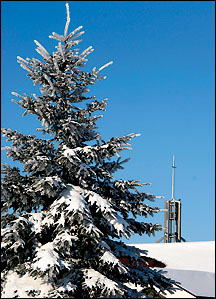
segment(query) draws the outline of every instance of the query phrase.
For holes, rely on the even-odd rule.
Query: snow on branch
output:
[[[82,162],[81,161],[77,155],[77,148],[75,149],[71,149],[69,148],[65,145],[63,145],[63,156],[65,156],[72,164],[73,162],[73,160],[77,160],[78,162]]]
[[[112,62],[114,61],[109,61],[111,62],[107,63],[98,69],[95,73],[97,74],[98,73],[105,68],[114,63]]]
[[[60,41],[64,42],[65,38],[63,35],[60,35],[54,32],[51,33],[54,35],[50,35],[49,38],[52,38],[57,40]]]
[[[121,237],[121,235],[124,235],[128,240],[130,237],[130,236],[129,232],[133,233],[133,232],[130,228],[130,224],[120,216],[117,214],[113,215],[113,214],[111,215],[105,215],[104,217],[110,224],[112,228],[117,231],[118,236]]]
[[[84,288],[91,289],[95,289],[93,288],[97,287],[102,289],[100,293],[101,296],[105,295],[106,298],[114,297],[118,296],[123,297],[121,296],[125,293],[118,287],[118,285],[116,282],[109,279],[108,278],[97,271],[93,269],[83,269],[83,270],[85,281],[82,283]]]
[[[92,52],[95,50],[91,47],[93,46],[90,46],[82,52],[79,56],[79,59],[75,62],[73,66],[75,66],[80,62],[84,60],[84,58]]]
[[[67,34],[70,21],[70,17],[69,6],[68,2],[66,2],[66,9],[67,15],[67,19],[65,27],[64,33],[65,39],[67,36]]]
[[[17,56],[17,61],[23,69],[24,69],[31,73],[32,71],[32,69],[28,66],[26,65],[30,65],[30,63],[24,59],[19,56]]]
[[[51,283],[46,283],[42,278],[38,277],[35,279],[27,273],[24,275],[20,277],[20,276],[17,272],[10,270],[9,272],[8,270],[6,277],[7,277],[7,281],[4,287],[2,286],[3,287],[2,298],[16,298],[14,297],[23,298],[30,298],[28,293],[32,292],[36,293],[41,298],[49,298],[48,295],[49,291],[53,289]]]
[[[32,94],[32,96],[38,101],[36,102],[42,103],[42,101],[40,97],[38,96],[36,95],[38,94]]]
[[[80,55],[81,58],[82,56],[82,59],[86,57],[88,55],[94,51],[93,47],[91,46],[88,47],[88,48],[83,51]]]
[[[65,185],[58,176],[54,176],[50,177],[48,176],[46,177],[38,178],[32,185],[28,192],[29,194],[31,193],[38,192],[42,195],[45,195],[51,198],[57,195],[59,190],[60,190],[65,187]],[[36,159],[32,159],[28,161],[28,164],[26,162],[25,167],[26,171],[28,171],[28,167],[29,165],[27,164],[34,165],[38,163],[39,163],[40,169],[45,170],[47,166],[46,161],[47,157],[43,157],[37,156]]]
[[[58,47],[57,47],[59,51],[61,56],[62,56],[63,61],[65,61],[65,59],[62,47],[61,42],[59,42]]]
[[[41,226],[43,217],[43,212],[39,212],[37,213],[32,213],[28,214],[30,215],[29,219],[29,223],[32,224],[32,229],[37,235],[37,233],[41,233],[42,230]]]
[[[82,30],[83,26],[79,26],[79,27],[72,31],[67,37],[65,41],[66,41],[70,40],[72,36],[74,36],[76,32],[78,32],[81,28]]]
[[[107,251],[109,250],[105,251],[103,255],[100,258],[100,260],[104,263],[110,264],[117,265],[121,273],[127,273],[127,269],[125,268],[118,258],[109,251]]]
[[[77,286],[73,284],[68,280],[64,280],[64,282],[60,287],[56,288],[51,292],[50,293],[51,297],[49,298],[64,298],[62,294],[66,294],[67,297],[69,292],[70,294],[74,292],[77,288]]]
[[[96,204],[97,208],[98,211],[99,209],[103,212],[107,213],[108,212],[114,212],[114,211],[111,206],[111,205],[108,201],[108,200],[102,197],[96,193],[92,191],[91,191],[89,195],[89,203],[90,201],[91,205]]]
[[[49,77],[48,78],[47,74],[44,73],[43,75],[44,77],[48,82],[54,94],[55,91],[55,88]]]
[[[57,73],[60,73],[60,71],[59,67],[57,63],[57,61],[53,56],[53,59],[54,65],[57,71]]]
[[[67,243],[71,246],[73,246],[71,245],[80,239],[76,236],[73,236],[71,235],[69,230],[65,230],[65,227],[63,232],[62,230],[56,237],[53,242],[54,242],[54,245],[58,245],[59,243],[62,244],[66,242],[69,242]],[[63,215],[62,213],[61,217]]]
[[[34,40],[34,41],[38,47],[37,49],[36,47],[36,51],[46,59],[48,60],[51,56],[50,55],[44,47],[36,40]]]
[[[55,250],[54,244],[51,242],[49,242],[44,245],[43,245],[36,249],[36,256],[33,261],[32,268],[35,270],[39,269],[39,271],[52,273],[54,269],[58,272],[62,269],[64,268],[68,268],[69,270],[69,264],[66,262],[61,260],[58,253]]]
[[[16,92],[11,92],[11,94],[16,96],[22,99],[23,101],[24,97],[20,95]]]
[[[18,63],[23,62],[26,64],[30,65],[30,63],[21,57],[19,56],[17,56],[17,59]]]
[[[86,32],[82,31],[72,36],[67,40],[69,41],[70,39],[70,41],[84,34]]]
[[[74,186],[70,184],[68,184],[66,189],[62,191],[60,199],[56,200],[51,206],[51,211],[54,217],[58,212],[57,211],[62,204],[64,204],[67,206],[66,209],[68,211],[68,215],[71,212],[75,213],[78,212],[83,213],[81,214],[89,213],[89,210],[86,202],[84,198],[80,192],[76,190]]]
[[[21,216],[20,216],[15,220],[11,221],[11,222],[10,226],[7,227],[2,229],[1,235],[2,237],[2,251],[5,252],[5,250],[9,249],[12,250],[17,253],[18,249],[20,250],[20,247],[24,248],[25,244],[25,241],[22,239],[23,237],[21,232],[26,229],[27,229],[28,223],[29,225],[28,220]],[[3,252],[2,257],[3,260],[5,257]]]

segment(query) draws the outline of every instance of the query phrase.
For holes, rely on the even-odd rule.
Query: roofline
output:
[[[193,296],[197,298],[197,297],[198,296],[193,293],[189,291],[183,287],[179,285],[174,283],[174,285],[175,285],[186,292]]]

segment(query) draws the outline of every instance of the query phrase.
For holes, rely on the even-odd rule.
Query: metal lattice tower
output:
[[[174,195],[174,171],[176,167],[175,166],[175,158],[173,155],[173,162],[172,169],[173,167],[172,174],[172,196],[171,200],[167,201],[164,202],[164,207],[165,208],[160,211],[164,211],[164,236],[157,241],[157,243],[162,242],[160,241],[164,240],[164,243],[168,243],[186,241],[181,235],[181,201],[180,199],[176,201]]]

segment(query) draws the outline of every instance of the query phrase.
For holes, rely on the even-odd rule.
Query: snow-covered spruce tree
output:
[[[119,152],[129,147],[129,142],[136,134],[113,138],[105,142],[96,130],[96,120],[102,116],[93,113],[99,110],[105,111],[106,99],[98,101],[93,97],[84,96],[88,86],[105,77],[100,76],[99,72],[111,62],[98,69],[93,68],[91,72],[85,72],[81,70],[87,60],[86,56],[94,50],[90,46],[80,54],[75,47],[80,41],[75,39],[84,33],[80,32],[81,26],[68,34],[70,18],[68,4],[66,4],[67,18],[64,35],[54,34],[49,37],[58,41],[57,49],[51,56],[39,42],[35,41],[38,47],[36,51],[42,55],[43,62],[35,58],[25,60],[18,56],[18,61],[35,85],[40,84],[41,95],[20,95],[13,92],[20,100],[12,100],[25,110],[24,115],[28,113],[35,114],[43,127],[39,129],[50,138],[38,138],[34,135],[25,135],[10,129],[2,129],[3,135],[12,143],[10,147],[6,147],[8,157],[23,164],[23,170],[3,164],[2,195],[2,266],[3,270],[2,297],[38,297],[61,298],[86,297],[95,298],[99,297],[112,298],[118,297],[133,298],[148,297],[149,293],[156,297],[165,290],[173,291],[173,281],[164,277],[160,272],[144,266],[137,261],[146,252],[115,240],[124,236],[129,239],[131,234],[151,234],[160,229],[160,225],[135,221],[137,215],[145,216],[158,212],[159,208],[153,208],[144,203],[147,200],[154,201],[155,196],[138,191],[137,187],[146,185],[135,180],[115,180],[112,173],[123,168],[121,164],[127,161],[120,161]],[[124,265],[120,260],[124,257],[130,258],[130,264]],[[85,109],[79,107],[79,103],[87,100]],[[139,284],[139,290],[135,287]]]

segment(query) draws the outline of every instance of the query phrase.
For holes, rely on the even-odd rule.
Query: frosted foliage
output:
[[[112,64],[113,64],[113,61],[112,61],[108,63],[107,63],[98,69],[96,73],[100,72],[102,70]]]
[[[68,2],[66,2],[66,6],[67,16],[67,21],[65,26],[64,35],[66,37],[67,37],[68,25],[69,27],[70,19],[70,15]]]
[[[39,54],[41,54],[45,59],[49,59],[50,57],[49,53],[47,51],[38,41],[34,40],[35,44],[36,43],[38,47],[36,50]]]

